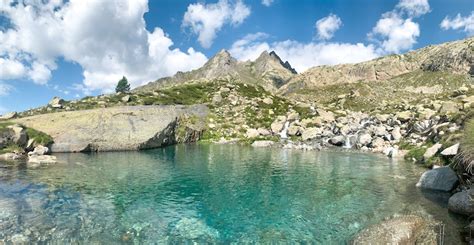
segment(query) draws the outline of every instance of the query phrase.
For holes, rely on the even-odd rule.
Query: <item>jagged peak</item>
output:
[[[292,67],[288,61],[285,61],[285,62],[279,57],[275,51],[273,51],[269,52],[265,50],[261,54],[257,59],[256,62],[266,61],[267,60],[272,59],[277,62],[281,64],[281,65],[292,73],[295,74],[297,74],[296,70]]]
[[[230,65],[238,62],[237,61],[237,60],[231,56],[231,55],[227,50],[223,49],[210,59],[208,61],[205,65],[217,64],[224,65]]]

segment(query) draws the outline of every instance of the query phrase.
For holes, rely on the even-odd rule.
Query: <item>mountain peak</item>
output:
[[[263,51],[259,57],[257,58],[256,62],[260,62],[265,61],[272,60],[278,63],[291,72],[291,73],[296,74],[297,74],[296,70],[292,67],[288,61],[283,62],[283,60],[277,55],[275,51],[271,51],[269,54],[268,51]]]

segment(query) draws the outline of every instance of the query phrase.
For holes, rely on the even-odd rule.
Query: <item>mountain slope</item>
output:
[[[222,50],[212,58],[201,68],[188,72],[178,72],[175,76],[162,78],[143,86],[136,88],[135,91],[140,92],[152,91],[189,82],[216,80],[220,79],[225,80],[238,80],[241,82],[259,85],[264,87],[267,91],[275,91],[291,79],[297,73],[288,62],[284,62],[273,52],[269,53],[265,51],[254,61],[239,62],[229,54],[226,50]]]
[[[322,86],[339,84],[344,83],[351,83],[359,81],[385,81],[397,76],[420,70],[428,72],[437,71],[446,71],[455,74],[467,74],[471,66],[474,62],[474,37],[466,39],[437,45],[433,45],[400,55],[391,55],[360,63],[352,64],[344,64],[332,66],[320,66],[314,67],[300,74],[295,76],[286,84],[279,89],[279,93],[288,94],[309,89],[315,89]]]

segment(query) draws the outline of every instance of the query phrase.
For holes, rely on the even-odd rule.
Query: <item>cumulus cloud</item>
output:
[[[382,15],[381,19],[377,21],[376,25],[368,35],[369,39],[373,41],[378,42],[383,53],[399,53],[411,49],[417,41],[417,39],[420,35],[420,28],[418,23],[414,21],[414,18],[419,17],[429,12],[430,8],[429,4],[427,0],[401,0],[395,7],[395,9]]]
[[[371,35],[381,37],[381,46],[384,51],[390,53],[398,53],[411,48],[415,45],[420,34],[420,31],[418,23],[415,23],[411,18],[405,19],[401,18],[398,14],[389,13],[379,20],[376,25],[373,29]]]
[[[411,17],[417,17],[425,14],[429,12],[430,12],[430,6],[428,2],[428,0],[402,0],[397,4],[396,8],[400,10],[404,11]]]
[[[460,30],[464,31],[468,35],[474,35],[474,11],[472,11],[470,15],[465,17],[462,17],[459,13],[455,18],[451,18],[447,16],[446,16],[441,23],[440,26],[443,30],[450,30],[448,29],[456,30]]]
[[[334,35],[335,32],[341,27],[342,23],[341,19],[336,15],[332,14],[328,15],[328,16],[321,19],[317,21],[315,25],[317,30],[318,38],[322,40],[327,40],[331,39]]]
[[[183,19],[182,26],[185,28],[189,28],[193,33],[198,35],[198,40],[202,47],[209,48],[212,44],[217,34],[225,24],[229,24],[233,26],[239,25],[249,16],[251,11],[249,7],[240,0],[233,2],[226,0],[219,0],[219,2],[212,4],[197,3],[189,5]]]
[[[254,60],[264,51],[274,50],[282,59],[287,60],[298,72],[302,72],[311,67],[319,65],[332,65],[344,63],[353,63],[370,60],[378,56],[376,49],[373,45],[365,45],[361,43],[354,44],[344,43],[322,43],[314,42],[304,43],[292,40],[281,41],[269,43],[264,40],[268,35],[261,33],[247,35],[247,36],[235,42],[229,51],[233,56],[240,60]]]
[[[27,78],[39,84],[44,84],[50,79],[52,71],[57,68],[56,60],[61,57],[68,61],[79,64],[83,69],[84,80],[82,84],[83,91],[100,90],[106,92],[111,91],[119,79],[125,74],[134,87],[164,76],[169,76],[178,71],[185,71],[199,67],[207,61],[205,55],[190,48],[185,51],[173,48],[173,42],[161,28],[156,28],[151,32],[146,30],[143,16],[148,10],[148,0],[120,0],[114,1],[90,0],[86,2],[81,0],[64,1],[60,0],[42,1],[7,1],[0,5],[0,11],[9,21],[13,27],[0,30],[0,75],[4,80],[9,79]]]
[[[272,5],[274,0],[262,0],[262,4],[268,7]]]

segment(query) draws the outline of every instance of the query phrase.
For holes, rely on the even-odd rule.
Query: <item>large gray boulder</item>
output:
[[[446,166],[447,167],[442,167],[426,171],[421,176],[419,181],[415,186],[425,189],[440,191],[451,191],[457,186],[458,182],[458,178],[456,174],[450,167]]]
[[[467,190],[456,193],[452,196],[450,198],[448,202],[448,209],[451,211],[459,214],[468,215],[468,216],[474,214],[474,189],[470,189],[468,190]]]
[[[192,106],[129,106],[105,108],[89,110],[53,113],[17,119],[19,123],[46,133],[53,138],[54,143],[51,147],[51,152],[80,152],[103,151],[135,150],[156,148],[180,142],[189,142],[198,140],[204,128],[204,119],[208,112],[208,108],[202,104]]]

